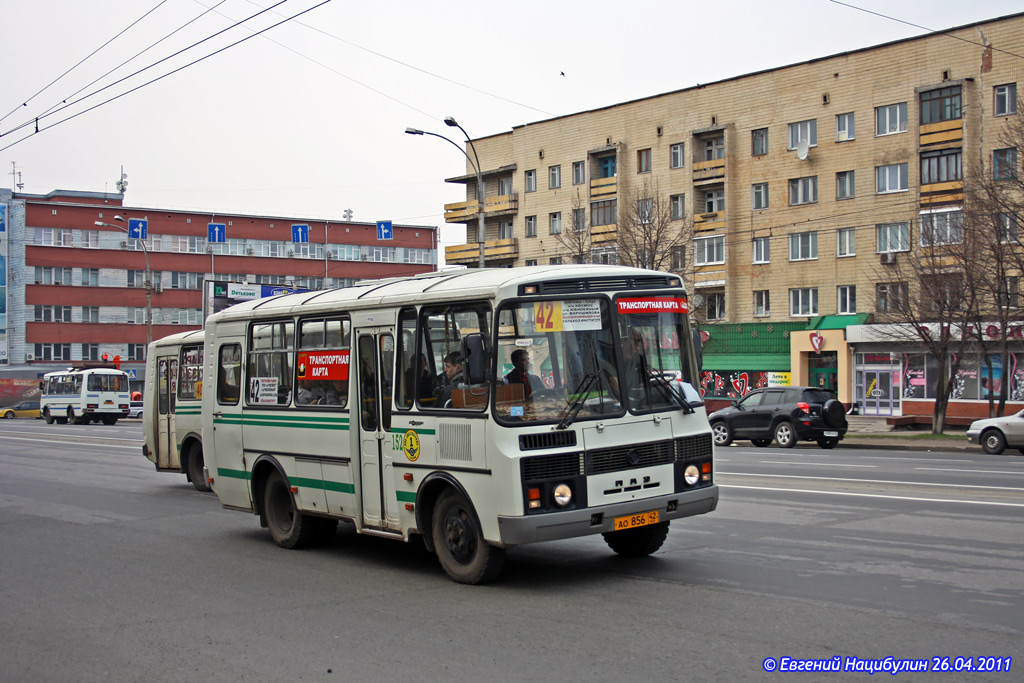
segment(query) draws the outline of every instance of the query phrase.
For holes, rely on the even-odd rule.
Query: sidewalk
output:
[[[880,449],[929,451],[933,450],[983,452],[979,445],[968,443],[965,428],[947,428],[944,435],[932,435],[929,428],[917,430],[900,429],[895,431],[886,422],[886,418],[848,415],[849,430],[837,448],[876,448]]]

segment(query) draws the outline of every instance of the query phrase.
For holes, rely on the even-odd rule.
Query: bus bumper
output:
[[[572,538],[586,535],[613,531],[615,518],[657,510],[661,521],[668,521],[713,511],[717,505],[719,494],[717,484],[692,491],[592,508],[523,516],[498,516],[501,544],[508,546],[545,541]]]

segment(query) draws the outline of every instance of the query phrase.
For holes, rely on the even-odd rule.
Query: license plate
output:
[[[623,530],[659,523],[659,511],[655,510],[622,517],[618,517],[614,519],[614,531]]]
[[[824,431],[823,434],[826,437],[838,437],[839,433],[836,431]]]
[[[106,405],[109,404],[113,404],[113,401],[111,400],[108,400],[104,401],[105,406]]]

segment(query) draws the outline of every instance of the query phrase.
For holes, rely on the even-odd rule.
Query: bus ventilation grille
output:
[[[471,425],[465,424],[439,423],[438,430],[439,451],[441,459],[449,461],[472,462],[473,458],[471,444]]]
[[[576,432],[569,430],[558,431],[542,433],[520,435],[519,440],[520,450],[525,451],[538,450],[562,447],[571,447],[576,446],[577,442]]]
[[[659,289],[680,286],[678,279],[668,276],[639,276],[637,277],[621,277],[591,278],[579,280],[549,281],[536,283],[538,294],[563,294],[593,291],[607,291],[637,289]]]
[[[577,476],[583,474],[584,464],[584,453],[562,454],[530,457],[522,459],[523,481],[535,481],[556,478]]]
[[[619,471],[672,463],[675,457],[675,450],[673,440],[623,446],[612,448],[595,450],[590,452],[587,470],[588,475]]]
[[[712,448],[712,435],[709,433],[702,434],[676,439],[676,449],[675,462],[697,459],[711,457],[713,452]]]

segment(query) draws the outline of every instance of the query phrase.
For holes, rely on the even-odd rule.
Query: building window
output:
[[[55,285],[72,285],[72,269],[69,267],[44,267],[36,266],[34,279],[36,284]]]
[[[202,289],[203,285],[203,274],[199,273],[187,273],[171,272],[171,289]]]
[[[792,206],[805,204],[816,203],[818,199],[817,188],[817,176],[792,179],[789,180],[789,204]]]
[[[921,154],[921,185],[927,184],[962,180],[962,155],[960,149],[949,149],[925,153]]]
[[[724,136],[714,137],[704,141],[704,160],[706,161],[724,159]]]
[[[525,192],[536,192],[537,186],[536,170],[526,170],[524,176],[524,180]]]
[[[837,306],[837,312],[840,314],[852,314],[856,313],[856,285],[842,285],[837,288],[838,303]]]
[[[706,292],[705,299],[706,320],[721,320],[725,318],[725,293],[721,291]]]
[[[993,177],[996,179],[1012,179],[1017,177],[1017,148],[1006,148],[1004,149],[998,149],[993,151]]]
[[[81,344],[82,361],[99,361],[99,345],[94,343]]]
[[[673,220],[685,219],[685,194],[676,194],[669,197],[670,211],[670,218]]]
[[[902,252],[909,251],[910,239],[910,232],[909,223],[903,222],[904,223],[881,224],[876,226],[876,253]]]
[[[561,234],[562,230],[562,225],[561,212],[554,212],[549,214],[549,230],[551,235]]]
[[[582,232],[586,230],[586,210],[583,208],[573,208],[571,216],[572,224],[571,226],[575,232]]]
[[[876,167],[876,192],[879,194],[903,191],[908,190],[908,163],[902,163]]]
[[[752,262],[756,264],[770,263],[770,238],[766,236],[753,238],[752,243]]]
[[[596,201],[591,203],[591,226],[614,225],[617,219],[617,200],[604,200],[602,201]]]
[[[525,266],[529,267],[531,266],[535,266],[539,265],[537,259],[526,259],[525,262]]]
[[[841,142],[855,139],[854,120],[854,113],[850,112],[836,115],[836,141]]]
[[[652,150],[649,148],[638,150],[637,155],[637,173],[649,173],[652,169]]]
[[[73,246],[72,232],[68,229],[52,228],[35,228],[34,244],[44,246],[60,246],[69,247]]]
[[[788,150],[796,150],[800,141],[805,140],[812,147],[817,145],[817,138],[816,119],[815,119],[788,124]]]
[[[561,257],[551,257],[549,260],[549,264],[552,265],[560,265],[564,262],[563,261]]]
[[[683,168],[685,165],[685,147],[684,143],[677,143],[670,146],[670,168],[674,169],[679,168]]]
[[[585,184],[586,180],[585,162],[581,161],[577,161],[572,163],[573,179],[573,185]]]
[[[892,283],[880,283],[876,284],[876,305],[875,310],[880,313],[897,312],[906,305],[909,295],[909,291],[907,283],[903,282],[896,282]]]
[[[707,237],[695,238],[693,242],[695,261],[695,265],[700,266],[705,265],[722,264],[725,262],[724,247],[724,236],[721,235]]]
[[[713,213],[721,211],[724,211],[725,205],[724,189],[715,190],[707,191],[704,193],[705,201],[705,213]]]
[[[82,309],[82,323],[99,323],[99,306],[84,306]]]
[[[613,246],[612,248],[607,248],[591,249],[591,262],[596,264],[613,265],[617,265],[617,254],[616,250]]]
[[[818,314],[818,293],[817,288],[794,288],[789,290],[790,296],[790,317],[801,317],[814,316]]]
[[[599,159],[601,178],[606,178],[615,177],[617,173],[617,165],[615,156],[607,156]]]
[[[34,308],[34,321],[39,322],[57,322],[68,323],[72,322],[71,311],[71,306],[47,305],[36,305]]]
[[[768,183],[757,183],[752,185],[752,210],[758,210],[767,209],[769,206],[769,190]]]
[[[789,235],[789,260],[793,261],[818,259],[818,254],[817,231],[810,231],[808,232],[796,233]]]
[[[686,261],[686,250],[685,246],[677,246],[671,248],[671,269],[676,272],[684,270],[687,266]]]
[[[95,230],[82,230],[82,248],[99,248],[99,231]]]
[[[498,179],[498,195],[501,196],[509,195],[513,194],[513,177],[504,177]]]
[[[537,233],[537,218],[534,214],[533,216],[525,216],[525,237],[536,237]]]
[[[639,224],[646,225],[653,223],[653,198],[644,198],[637,201],[637,219]]]
[[[1019,305],[1019,277],[1006,277],[1002,282],[998,294],[998,299],[999,305],[1005,308],[1017,308]]]
[[[760,128],[752,131],[752,155],[755,156],[768,155],[768,128]]]
[[[71,361],[71,344],[44,344],[38,343],[34,345],[34,353],[36,361]],[[56,209],[52,212],[56,215]]]
[[[1018,243],[1018,222],[1017,215],[1009,212],[1000,212],[998,216],[1000,236],[1001,243]]]
[[[126,310],[126,320],[127,324],[137,324],[139,325],[146,324],[146,309],[137,307],[128,307]]]
[[[855,171],[845,171],[837,172],[836,177],[836,199],[839,200],[854,198],[855,194]]]
[[[963,210],[946,210],[921,213],[920,218],[920,234],[921,246],[926,247],[945,245],[960,244],[963,240]]]
[[[856,255],[855,240],[855,228],[842,228],[837,231],[837,257],[845,257]]]
[[[514,235],[513,230],[513,221],[501,221],[499,224],[499,239],[504,240],[512,239]]]
[[[549,166],[549,189],[557,189],[561,187],[561,165]]]
[[[132,361],[144,361],[146,358],[147,345],[143,344],[127,344],[127,360]]]
[[[1017,100],[1016,83],[998,86],[994,87],[994,116],[1002,116],[1015,114],[1017,110]]]
[[[757,290],[753,292],[753,298],[754,316],[761,317],[770,316],[770,290]]]
[[[961,118],[961,87],[956,85],[924,92],[920,94],[921,125],[935,122],[959,119]]]
[[[98,286],[99,270],[98,268],[82,268],[81,272],[82,276],[81,283],[84,286]]]
[[[881,136],[903,132],[907,132],[907,102],[875,108],[876,128],[876,136]]]

